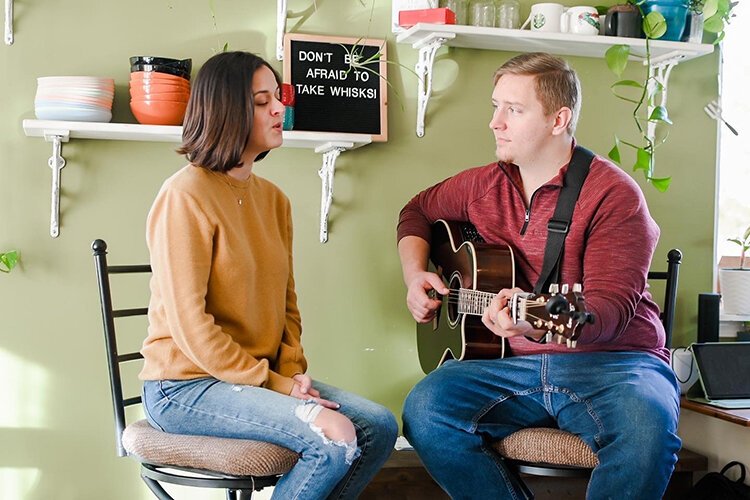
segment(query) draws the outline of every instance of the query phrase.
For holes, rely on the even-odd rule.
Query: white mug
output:
[[[567,9],[562,15],[561,20],[561,32],[582,35],[599,35],[600,31],[600,20],[597,9],[591,6],[578,6]]]
[[[554,32],[560,32],[561,17],[564,11],[563,5],[556,3],[539,3],[531,5],[531,14],[520,28],[523,29],[530,24],[531,31]]]

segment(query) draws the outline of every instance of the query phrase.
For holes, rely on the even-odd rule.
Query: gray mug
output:
[[[606,20],[605,35],[610,36],[637,38],[645,38],[642,28],[642,17],[639,11],[632,5],[627,4],[625,5],[617,5],[613,6],[607,11]]]

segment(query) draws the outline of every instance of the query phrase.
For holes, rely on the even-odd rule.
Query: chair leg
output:
[[[147,487],[150,489],[159,500],[174,500],[164,489],[158,482],[150,478],[141,475],[142,480],[146,483]]]
[[[509,477],[515,488],[516,489],[521,491],[523,495],[523,500],[534,500],[534,493],[530,490],[521,477],[520,474],[515,467],[509,466],[507,461],[504,461],[506,465],[505,469],[508,471]]]
[[[250,500],[252,496],[253,491],[243,490],[238,490],[228,489],[226,492],[227,500]]]

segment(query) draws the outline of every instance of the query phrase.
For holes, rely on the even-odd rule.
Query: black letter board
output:
[[[382,142],[387,140],[387,118],[386,49],[384,40],[360,39],[301,34],[286,34],[284,45],[284,82],[293,84],[295,92],[294,121],[294,130],[367,134],[373,135],[372,140]],[[350,67],[350,59],[358,57],[361,62],[381,51],[381,57],[363,66],[369,69]]]

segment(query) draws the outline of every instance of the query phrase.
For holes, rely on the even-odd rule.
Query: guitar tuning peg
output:
[[[551,294],[555,294],[559,293],[559,285],[555,283],[549,285],[549,293]]]
[[[537,319],[534,323],[534,326],[538,329],[542,329],[544,325],[544,323],[541,319]]]
[[[578,293],[582,292],[582,284],[580,283],[575,283],[573,286],[573,292],[578,292]]]
[[[549,343],[552,341],[553,333],[551,332],[547,332],[545,335],[545,343]]]
[[[561,334],[565,331],[565,327],[562,325],[558,325],[555,327],[557,331],[556,333]]]
[[[566,339],[566,343],[568,348],[571,348],[573,343],[574,342],[570,339]]]
[[[569,291],[569,285],[566,283],[562,285],[561,289],[561,293],[563,294],[567,294]]]
[[[559,344],[563,343],[562,342],[563,337],[559,335],[557,335],[557,343]]]

